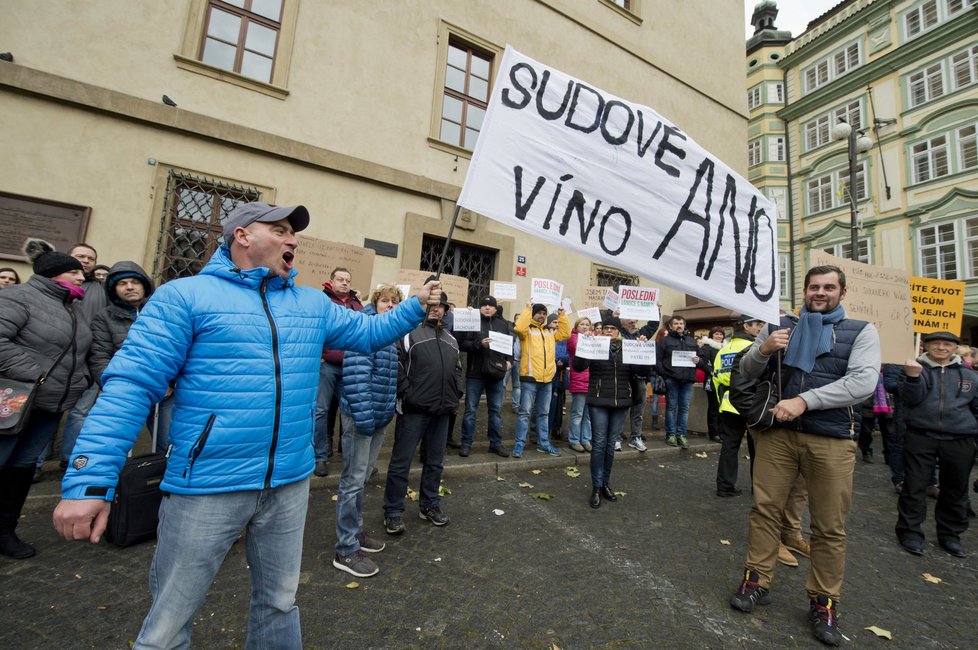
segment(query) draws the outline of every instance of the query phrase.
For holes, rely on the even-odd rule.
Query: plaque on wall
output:
[[[65,252],[76,243],[83,241],[91,211],[90,207],[76,205],[4,192],[0,192],[0,259],[6,259],[27,262],[22,249],[27,238],[39,238],[48,242],[58,251]]]

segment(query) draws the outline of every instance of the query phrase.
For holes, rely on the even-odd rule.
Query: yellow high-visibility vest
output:
[[[730,401],[729,394],[730,378],[735,357],[740,352],[753,344],[752,340],[734,337],[718,352],[714,361],[712,374],[714,387],[720,404],[719,411],[739,414]]]

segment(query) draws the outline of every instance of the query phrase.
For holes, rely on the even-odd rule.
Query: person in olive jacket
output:
[[[951,332],[941,331],[928,334],[923,337],[925,353],[915,360],[908,360],[904,367],[904,378],[899,385],[899,395],[904,405],[905,436],[904,441],[904,484],[898,502],[897,536],[903,548],[914,555],[922,555],[924,535],[921,526],[926,514],[926,489],[935,463],[939,463],[940,491],[934,513],[939,545],[954,557],[966,557],[959,536],[968,529],[967,496],[968,481],[975,454],[975,442],[978,437],[978,373],[964,365],[955,351],[961,340]]]
[[[617,498],[609,484],[615,452],[615,442],[635,400],[645,398],[643,394],[635,394],[638,383],[632,380],[637,376],[647,376],[649,367],[627,364],[623,362],[622,325],[619,318],[611,316],[603,320],[600,335],[611,337],[609,356],[606,360],[586,359],[577,354],[572,363],[572,368],[577,372],[589,371],[587,402],[590,415],[592,436],[590,458],[590,468],[592,483],[592,491],[589,503],[592,508],[599,508],[603,499],[614,502]]]

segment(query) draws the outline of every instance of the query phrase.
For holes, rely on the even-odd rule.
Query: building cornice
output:
[[[1,63],[0,68],[0,90],[67,105],[77,109],[110,116],[114,118],[155,128],[203,139],[335,173],[430,198],[455,201],[460,193],[460,187],[363,159],[249,127],[98,86],[48,73],[13,63]]]
[[[786,121],[795,119],[810,112],[822,110],[823,107],[867,86],[873,81],[894,72],[907,65],[923,59],[955,42],[969,37],[978,32],[978,11],[969,11],[946,24],[944,28],[934,30],[897,48],[893,51],[860,67],[823,88],[809,94],[778,112],[778,117]]]

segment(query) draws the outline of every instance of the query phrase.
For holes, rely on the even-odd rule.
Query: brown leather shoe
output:
[[[799,562],[784,544],[779,544],[779,547],[777,561],[780,563],[790,567],[798,567]]]
[[[796,538],[782,538],[781,542],[783,546],[787,547],[791,552],[796,553],[803,556],[803,557],[810,558],[811,551],[809,543],[802,537]]]

